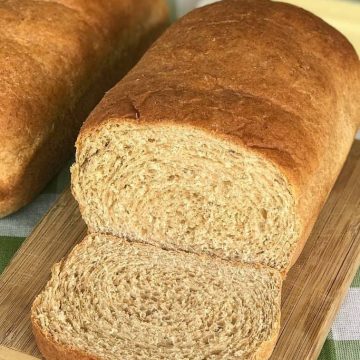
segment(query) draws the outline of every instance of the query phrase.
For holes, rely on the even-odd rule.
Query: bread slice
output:
[[[70,254],[67,258],[53,267],[52,276],[45,289],[36,299],[32,308],[32,323],[38,346],[46,359],[81,359],[122,360],[135,359],[139,360],[162,359],[266,359],[270,356],[279,330],[280,320],[280,299],[282,280],[280,273],[270,268],[258,266],[238,265],[188,253],[168,251],[151,246],[130,242],[110,236],[95,234],[86,237]]]
[[[181,250],[249,263],[260,263],[286,272],[297,258],[348,154],[360,117],[360,61],[350,43],[337,31],[317,17],[301,9],[285,3],[267,1],[225,0],[193,11],[168,29],[130,72],[108,93],[90,116],[80,133],[77,143],[76,162],[72,170],[72,187],[85,221],[92,232],[105,232],[170,249]]]
[[[85,142],[72,171],[73,191],[82,208],[82,215],[90,228],[91,232],[106,232],[166,248],[215,255],[221,258],[251,263],[260,263],[280,269],[286,267],[299,231],[295,215],[295,201],[286,178],[272,164],[253,153],[217,139],[199,130],[168,125],[151,127],[128,123],[108,124]]]

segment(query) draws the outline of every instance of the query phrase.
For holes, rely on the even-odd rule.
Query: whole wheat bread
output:
[[[194,11],[173,25],[155,44],[132,71],[107,94],[83,127],[77,142],[76,162],[72,169],[72,189],[90,231],[117,235],[91,235],[61,264],[56,266],[49,284],[35,302],[32,314],[34,330],[40,348],[46,359],[269,359],[279,330],[281,280],[300,252],[348,153],[360,116],[360,64],[354,49],[342,35],[318,18],[296,7],[267,1],[226,0]]]
[[[100,359],[104,360],[125,359],[147,360],[152,359],[174,360],[227,359],[267,359],[274,345],[280,324],[280,296],[282,279],[278,271],[260,266],[237,265],[191,254],[168,251],[151,246],[128,242],[122,239],[104,235],[93,234],[88,236],[70,254],[66,259],[53,267],[51,279],[44,290],[35,300],[32,310],[32,321],[39,348],[46,359]]]
[[[72,155],[75,141],[82,123],[107,90],[111,88],[136,62],[150,44],[167,24],[167,9],[166,0],[45,0],[8,0],[0,2],[0,131],[1,138],[0,153],[0,218],[17,210],[32,200]]]
[[[214,255],[221,258],[268,265],[286,272],[298,256],[346,158],[360,120],[360,68],[358,56],[346,38],[319,18],[297,7],[282,3],[266,1],[226,0],[193,11],[167,30],[129,74],[108,93],[92,113],[80,132],[77,142],[76,162],[72,169],[72,188],[84,218],[91,231],[105,232],[167,248]]]

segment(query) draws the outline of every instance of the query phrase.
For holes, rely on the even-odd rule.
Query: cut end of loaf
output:
[[[269,357],[279,331],[280,311],[281,276],[278,271],[266,267],[238,266],[196,255],[162,250],[152,246],[133,243],[109,236],[95,234],[89,236],[73,250],[66,260],[54,267],[51,279],[44,290],[35,301],[32,310],[32,319],[36,334],[46,338],[54,344],[53,349],[66,349],[68,355],[72,349],[88,354],[90,358],[109,359],[178,359],[254,359],[254,354],[258,354],[262,360]]]
[[[199,254],[204,253],[226,259],[250,263],[258,263],[284,270],[288,267],[297,237],[297,228],[294,199],[286,179],[272,163],[245,148],[220,139],[200,129],[170,125],[137,125],[132,123],[122,122],[105,125],[89,136],[82,139],[72,171],[73,192],[80,205],[83,217],[92,231],[108,233],[170,249],[182,250]]]

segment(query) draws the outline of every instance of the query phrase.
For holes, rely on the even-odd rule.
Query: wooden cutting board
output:
[[[289,273],[284,285],[282,297],[282,330],[271,360],[316,359],[321,349],[335,315],[360,264],[360,141],[355,141],[347,161],[326,204],[321,213],[301,256]],[[68,189],[38,225],[16,254],[12,261],[0,278],[0,360],[28,360],[40,358],[30,327],[29,312],[32,301],[48,280],[52,264],[67,254],[73,246],[83,238],[86,232],[85,226],[81,219],[77,206]]]

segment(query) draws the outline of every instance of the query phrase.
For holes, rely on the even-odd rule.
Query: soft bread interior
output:
[[[261,351],[266,344],[274,342],[279,328],[280,308],[281,276],[278,271],[266,267],[238,266],[196,255],[162,250],[152,246],[133,243],[109,236],[95,234],[89,236],[61,263],[54,266],[51,279],[34,303],[32,311],[32,322],[54,342],[69,348],[74,348],[101,359],[211,359],[254,359],[254,355]]]
[[[205,253],[227,259],[250,263],[260,263],[279,269],[287,268],[297,237],[297,225],[294,210],[294,200],[286,179],[272,164],[254,153],[216,138],[200,130],[172,125],[143,126],[128,123],[112,124],[101,127],[98,131],[82,141],[72,173],[73,192],[80,204],[83,217],[92,231],[109,233],[171,249],[177,249],[198,253]]]

